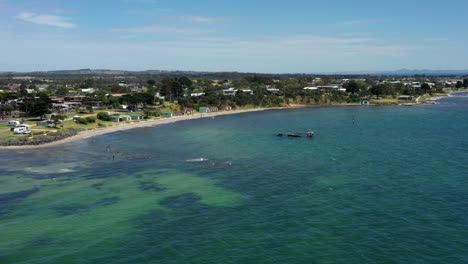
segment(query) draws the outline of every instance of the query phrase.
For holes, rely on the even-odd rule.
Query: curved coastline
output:
[[[77,135],[55,141],[37,145],[2,146],[0,146],[0,150],[11,150],[34,149],[51,147],[78,140],[109,133],[143,127],[154,126],[172,123],[185,120],[190,120],[225,115],[246,113],[270,110],[292,109],[303,108],[325,107],[328,106],[363,106],[360,104],[343,104],[321,105],[301,105],[292,105],[284,107],[255,108],[239,110],[224,111],[209,113],[196,113],[191,115],[187,115],[168,118],[153,119],[136,122],[126,123],[108,127],[82,131],[77,134]],[[452,92],[444,96],[434,97],[429,100],[436,104],[438,100],[450,96]],[[422,103],[416,103],[414,104],[404,104],[407,105],[418,105]]]
[[[172,123],[185,120],[191,120],[196,119],[213,117],[223,115],[237,114],[270,110],[280,109],[301,108],[299,107],[277,107],[275,108],[255,108],[243,110],[222,111],[218,112],[208,113],[196,113],[196,114],[180,116],[168,118],[163,118],[146,120],[138,122],[127,123],[108,127],[82,131],[77,134],[77,135],[51,142],[38,145],[3,146],[0,146],[0,150],[12,150],[33,149],[50,147],[78,140],[113,132],[143,127],[154,126]]]

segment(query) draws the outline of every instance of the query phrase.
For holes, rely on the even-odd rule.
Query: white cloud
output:
[[[146,26],[137,27],[121,28],[117,28],[110,30],[114,32],[138,33],[156,33],[174,35],[189,35],[202,34],[211,33],[215,30],[208,29],[196,28],[174,27],[170,26],[154,25],[150,25]]]
[[[64,41],[64,37],[53,37],[38,34],[19,36],[12,33],[11,37],[17,41],[0,43],[0,50],[18,51],[5,56],[5,61],[13,61],[19,65],[14,69],[23,69],[32,63],[39,68],[33,70],[88,68],[105,68],[134,70],[155,69],[167,69],[221,71],[282,72],[328,72],[376,69],[393,69],[405,67],[418,68],[420,62],[416,59],[427,49],[426,47],[396,43],[368,38],[323,36],[324,35],[286,35],[255,37],[220,37],[184,35],[172,40],[142,41],[137,38],[117,41],[98,41],[91,38],[84,40]],[[35,43],[34,47],[27,45],[31,40]]]
[[[36,24],[53,26],[63,28],[74,28],[77,26],[76,25],[70,22],[71,18],[64,17],[60,16],[50,15],[45,15],[37,14],[29,12],[23,12],[18,15],[15,18],[34,23]]]

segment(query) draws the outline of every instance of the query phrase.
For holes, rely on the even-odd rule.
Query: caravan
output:
[[[32,132],[29,129],[30,126],[25,124],[20,124],[22,125],[18,125],[14,128],[13,133],[16,134],[28,134]]]
[[[21,122],[16,120],[10,120],[12,121],[8,121],[7,125],[10,126],[16,126],[21,124]]]

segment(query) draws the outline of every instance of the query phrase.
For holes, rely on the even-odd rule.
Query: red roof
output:
[[[176,113],[184,113],[184,111],[180,111],[179,110],[175,111],[172,112]]]
[[[230,105],[221,105],[221,107],[230,107]]]

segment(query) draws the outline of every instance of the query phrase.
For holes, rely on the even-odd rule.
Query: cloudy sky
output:
[[[468,69],[468,0],[395,0],[391,1],[383,0],[292,0],[288,1],[262,0],[238,0],[234,1],[208,0],[187,1],[175,0],[88,0],[73,1],[57,0],[0,0],[0,71],[35,71],[89,68],[100,69],[145,70],[150,69],[173,70],[260,72],[281,73],[303,72],[307,73],[326,72],[396,70],[401,68],[449,70],[458,69]]]

